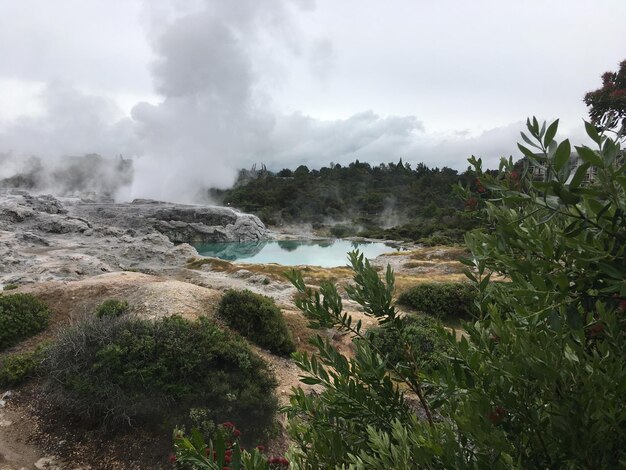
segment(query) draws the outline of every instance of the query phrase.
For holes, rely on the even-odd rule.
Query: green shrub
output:
[[[252,352],[241,337],[224,332],[211,320],[203,317],[194,322],[178,317],[170,317],[154,321],[143,320],[130,316],[96,318],[92,316],[86,318],[61,332],[49,351],[45,366],[49,378],[46,388],[50,398],[68,412],[113,429],[123,423],[189,424],[190,411],[195,408],[203,409],[205,418],[217,422],[234,421],[240,424],[250,438],[258,438],[272,425],[277,403],[274,391],[276,382],[264,361]]]
[[[415,363],[420,370],[429,371],[435,370],[445,361],[446,355],[450,350],[450,346],[443,333],[441,322],[435,318],[425,315],[412,315],[405,317],[402,321],[402,327],[398,328],[392,323],[385,324],[379,327],[368,329],[366,336],[373,348],[383,355],[392,367],[398,365]]]
[[[5,387],[18,385],[35,376],[40,369],[43,358],[42,347],[22,354],[17,354],[6,357],[0,361],[0,386]]]
[[[14,290],[18,288],[20,286],[13,284],[5,284],[3,288],[4,291]]]
[[[338,224],[331,227],[329,231],[332,236],[336,238],[342,238],[350,236],[354,236],[358,234],[358,228],[351,225],[345,224]]]
[[[295,351],[295,344],[279,309],[271,298],[254,293],[248,290],[241,291],[229,290],[224,295],[219,306],[218,312],[224,318],[228,325],[259,346],[267,349],[276,354],[286,356]]]
[[[47,306],[31,294],[12,294],[14,295],[0,296],[0,350],[18,343],[18,342],[39,332],[47,327],[49,318],[49,311]]]
[[[129,305],[127,301],[125,301],[114,299],[108,299],[98,306],[96,310],[96,315],[98,318],[109,317],[117,317],[129,312]]]
[[[458,237],[455,239],[449,236],[443,235],[431,235],[431,236],[418,239],[417,243],[430,247],[435,246],[451,246],[459,244]]]
[[[426,283],[417,285],[402,293],[398,299],[398,303],[415,309],[422,312],[436,317],[441,319],[450,318],[469,318],[475,314],[476,310],[474,303],[476,296],[476,289],[468,283],[461,282],[457,283]]]

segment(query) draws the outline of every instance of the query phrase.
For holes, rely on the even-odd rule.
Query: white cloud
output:
[[[400,1],[384,5],[378,2],[311,0],[170,0],[166,2],[66,0],[60,4],[34,0],[0,3],[0,84],[0,103],[8,108],[0,116],[0,152],[48,157],[96,152],[109,157],[121,154],[135,157],[136,178],[129,196],[191,201],[205,187],[232,185],[238,168],[262,162],[274,168],[293,167],[303,163],[312,167],[360,160],[375,163],[399,160],[464,169],[469,155],[482,156],[489,166],[496,166],[498,157],[516,153],[515,145],[527,114],[564,117],[570,129],[586,114],[580,98],[587,89],[598,85],[601,71],[616,67],[623,53],[611,38],[619,37],[619,11],[626,13],[626,4],[613,2],[611,18],[599,14],[592,2],[532,2],[522,7],[481,1],[462,4]],[[606,36],[605,46],[599,48],[585,36]],[[558,13],[568,21],[553,22]]]

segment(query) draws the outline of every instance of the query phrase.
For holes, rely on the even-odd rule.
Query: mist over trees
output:
[[[235,187],[227,190],[212,189],[209,194],[220,203],[259,215],[265,223],[276,225],[294,223],[311,223],[315,229],[328,224],[335,236],[358,235],[375,236],[383,238],[398,238],[417,239],[437,235],[459,240],[465,231],[474,226],[474,217],[465,210],[465,203],[452,192],[452,186],[460,182],[463,186],[475,184],[475,175],[470,171],[461,173],[449,168],[430,168],[421,162],[414,167],[401,160],[397,163],[382,163],[376,166],[356,160],[348,165],[332,164],[317,170],[301,165],[294,170],[286,169],[274,173],[264,168],[240,171]]]

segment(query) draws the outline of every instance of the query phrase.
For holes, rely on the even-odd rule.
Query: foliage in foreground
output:
[[[232,422],[220,423],[213,439],[206,442],[202,434],[193,428],[188,437],[179,429],[174,430],[174,439],[175,455],[170,456],[170,460],[178,469],[207,470],[287,470],[290,465],[289,460],[280,456],[265,456],[263,445],[258,445],[250,451],[245,450],[241,445],[241,433]]]
[[[178,317],[168,317],[154,322],[126,316],[116,317],[88,317],[60,333],[55,344],[50,347],[46,364],[48,379],[48,392],[52,399],[70,413],[111,426],[142,421],[161,424],[168,419],[182,425],[191,409],[203,409],[207,418],[217,422],[236,419],[245,424],[245,429],[251,438],[260,436],[272,425],[277,405],[274,390],[276,383],[265,362],[251,351],[243,339],[223,331],[209,319],[203,317],[194,322]]]
[[[477,290],[474,285],[464,282],[457,282],[455,283],[425,283],[419,284],[401,293],[398,299],[398,303],[407,306],[424,313],[442,319],[453,319],[457,318],[470,319],[476,312],[476,307],[474,303],[476,298]]]
[[[31,294],[18,293],[11,295],[0,295],[0,350],[16,344],[22,340],[34,335],[43,330],[47,327],[49,319],[49,310],[47,306]]]
[[[280,310],[271,298],[246,290],[240,291],[230,290],[225,293],[220,303],[218,313],[224,318],[228,325],[259,346],[265,348],[278,355],[287,356],[295,351],[295,344]]]
[[[578,169],[570,165],[570,141],[555,142],[558,122],[542,126],[533,118],[523,139],[533,150],[520,146],[528,159],[522,169],[503,159],[498,176],[483,175],[480,160],[469,159],[481,181],[480,191],[463,190],[473,209],[485,216],[488,228],[470,233],[465,239],[472,255],[465,262],[472,268],[466,272],[478,290],[477,321],[465,324],[466,335],[458,342],[448,333],[449,360],[433,372],[420,368],[415,360],[390,370],[383,353],[365,338],[359,323],[343,312],[341,297],[333,284],[323,284],[318,292],[306,287],[299,273],[291,273],[291,282],[302,293],[298,306],[317,326],[340,328],[356,337],[354,358],[348,359],[321,337],[316,338],[317,354],[296,353],[296,361],[303,373],[302,382],[322,386],[322,392],[311,396],[295,388],[287,411],[296,464],[310,469],[342,467],[357,469],[384,468],[618,468],[626,465],[626,407],[622,406],[626,390],[626,263],[626,169],[620,144],[587,124],[587,132],[598,148],[577,147],[584,164]],[[394,276],[389,268],[382,281],[367,261],[354,252],[349,259],[355,273],[353,285],[347,288],[347,296],[359,303],[366,314],[401,331],[405,327],[392,302]],[[544,181],[532,180],[528,163],[545,167]],[[597,168],[595,184],[582,184],[586,173],[591,166]],[[507,284],[489,282],[493,273],[511,279]]]

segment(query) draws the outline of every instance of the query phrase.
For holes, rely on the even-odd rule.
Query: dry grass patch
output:
[[[294,339],[296,346],[298,352],[307,352],[311,353],[317,351],[317,349],[309,343],[309,340],[319,334],[317,330],[310,328],[308,319],[302,315],[299,311],[287,311],[283,310],[283,317]]]
[[[451,261],[457,261],[462,257],[468,256],[469,252],[464,247],[442,246],[434,246],[432,247],[424,247],[406,251],[402,251],[386,254],[386,256],[403,256],[408,257],[414,260],[425,260],[440,261],[444,260]]]
[[[408,289],[418,284],[428,282],[439,282],[443,283],[448,282],[457,282],[466,281],[467,279],[465,275],[461,273],[441,274],[424,273],[410,274],[402,274],[396,273],[395,278],[396,290],[396,294]]]
[[[301,271],[304,279],[307,284],[319,286],[323,281],[327,281],[337,283],[352,276],[352,271],[346,267],[341,267],[327,268],[312,266],[297,266],[291,267],[273,263],[259,264],[235,263],[215,258],[193,258],[187,261],[187,268],[197,270],[201,269],[206,266],[213,271],[223,272],[231,274],[243,269],[255,274],[262,274],[276,281],[286,281],[285,273],[291,269],[295,269]]]
[[[223,260],[216,258],[190,258],[187,262],[187,268],[197,270],[201,269],[205,266],[209,267],[212,271],[218,271],[222,272],[232,270],[233,264],[228,261]]]

